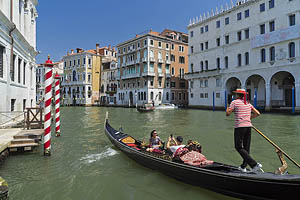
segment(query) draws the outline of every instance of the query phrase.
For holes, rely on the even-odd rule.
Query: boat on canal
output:
[[[142,112],[150,112],[155,110],[155,107],[151,104],[144,104],[143,106],[137,107],[137,111]]]
[[[156,110],[173,110],[178,108],[179,107],[174,104],[162,104],[155,107]]]
[[[268,172],[241,172],[238,167],[217,162],[213,162],[213,164],[202,167],[197,167],[172,161],[172,155],[159,153],[149,152],[142,146],[142,142],[127,134],[120,130],[119,131],[113,128],[109,123],[107,113],[104,126],[106,135],[115,147],[124,153],[130,158],[146,167],[159,171],[166,175],[183,182],[204,188],[220,193],[234,197],[245,199],[286,199],[290,197],[300,197],[300,175],[296,175],[288,174],[280,175]]]

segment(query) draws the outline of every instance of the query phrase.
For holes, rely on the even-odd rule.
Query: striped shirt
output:
[[[252,127],[251,118],[251,111],[254,107],[249,103],[245,104],[243,99],[237,99],[233,101],[232,101],[230,105],[230,107],[233,111],[235,115],[235,128],[244,127]]]

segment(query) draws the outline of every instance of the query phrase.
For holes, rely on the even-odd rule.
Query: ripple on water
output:
[[[81,161],[85,164],[90,164],[94,162],[99,161],[106,158],[111,157],[117,154],[118,154],[118,152],[110,147],[106,147],[104,151],[100,153],[96,154],[90,154],[86,155],[79,160]]]

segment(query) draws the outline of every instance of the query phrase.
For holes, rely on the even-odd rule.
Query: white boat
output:
[[[155,107],[156,110],[169,110],[176,109],[179,107],[173,104],[161,104]]]

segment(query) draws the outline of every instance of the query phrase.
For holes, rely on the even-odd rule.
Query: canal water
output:
[[[38,148],[36,152],[28,153],[9,157],[0,167],[0,175],[9,183],[9,190],[10,200],[51,200],[55,199],[72,200],[120,199],[129,200],[147,200],[160,199],[173,200],[192,199],[213,200],[220,199],[229,200],[233,198],[183,183],[168,177],[158,172],[144,167],[131,160],[114,148],[105,135],[103,125],[106,111],[108,111],[111,125],[119,129],[121,125],[125,132],[141,139],[148,139],[151,130],[156,129],[162,139],[166,140],[170,134],[183,136],[186,142],[189,139],[197,140],[202,144],[203,152],[208,159],[235,165],[241,164],[242,160],[233,147],[233,128],[234,120],[233,116],[226,118],[224,112],[218,111],[190,110],[180,109],[172,111],[158,110],[151,113],[139,113],[135,109],[121,108],[89,107],[68,107],[61,110],[62,125],[61,129],[62,133],[60,138],[52,137],[52,155],[44,158],[42,146]],[[297,161],[300,162],[300,116],[294,116],[270,114],[263,114],[258,118],[253,120],[253,124]],[[251,155],[258,161],[262,163],[264,171],[273,171],[281,165],[273,147],[258,134],[252,131]],[[289,172],[300,174],[300,170],[288,161]]]

